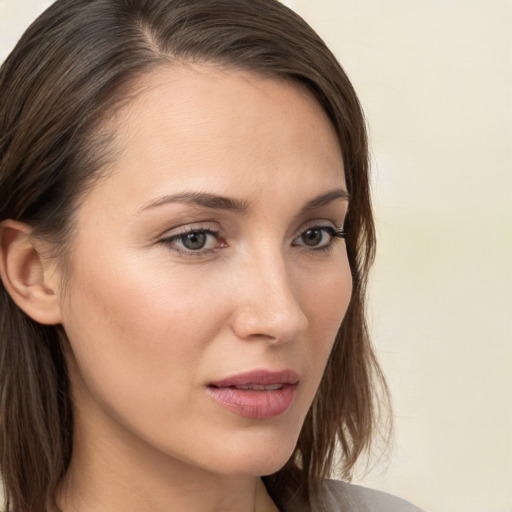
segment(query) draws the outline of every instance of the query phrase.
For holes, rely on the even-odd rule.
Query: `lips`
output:
[[[256,384],[252,384],[251,382],[251,384],[232,386],[234,389],[247,390],[262,391],[266,390],[270,391],[280,389],[283,387],[283,384],[264,385]]]
[[[297,384],[299,380],[299,376],[295,371],[287,369],[288,370],[279,371],[257,370],[233,376],[217,381],[211,383],[210,386],[221,388],[229,387],[248,386],[268,386],[292,384]]]
[[[244,417],[256,419],[265,419],[281,415],[289,409],[294,401],[299,378],[298,374],[292,370],[287,370],[274,372],[265,370],[256,370],[251,372],[228,377],[211,383],[206,388],[209,395],[218,403],[234,413]]]

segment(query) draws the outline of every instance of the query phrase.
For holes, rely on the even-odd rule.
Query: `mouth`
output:
[[[289,369],[278,371],[272,371],[261,369],[252,371],[227,377],[209,384],[209,386],[220,388],[241,388],[246,387],[249,389],[254,389],[260,391],[266,388],[273,389],[280,389],[275,386],[296,385],[299,381],[299,375],[293,370]]]
[[[264,385],[251,383],[249,384],[234,386],[227,386],[232,389],[255,391],[272,391],[282,389],[285,384]],[[211,386],[215,387],[219,388],[219,386]]]
[[[255,419],[265,419],[275,417],[285,413],[292,405],[295,399],[299,378],[298,374],[292,370],[274,372],[263,370],[254,371],[225,378],[207,385],[207,392],[216,402],[239,416]]]

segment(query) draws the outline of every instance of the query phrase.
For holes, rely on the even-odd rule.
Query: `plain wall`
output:
[[[396,446],[388,465],[379,464],[362,482],[405,496],[433,512],[512,512],[512,2],[491,0],[403,0],[383,1],[297,0],[290,2],[328,42],[353,81],[369,120],[373,158],[375,207],[379,238],[378,255],[370,292],[373,337],[394,397],[396,420]]]
[[[374,196],[379,240],[378,255],[370,289],[371,302],[370,315],[374,341],[393,394],[396,429],[394,450],[388,462],[380,462],[359,482],[406,497],[431,512],[512,512],[512,499],[512,47],[512,1],[491,0],[356,0],[296,0],[285,2],[303,15],[328,43],[345,68],[359,94],[369,122],[373,161]],[[0,62],[5,57],[25,28],[50,2],[38,0],[0,0]]]

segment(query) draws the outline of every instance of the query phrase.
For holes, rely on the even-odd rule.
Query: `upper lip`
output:
[[[277,371],[271,371],[263,369],[258,369],[252,371],[230,376],[214,382],[209,383],[210,386],[217,387],[227,387],[249,385],[249,384],[260,385],[291,384],[297,384],[299,380],[299,376],[294,370],[288,369]]]

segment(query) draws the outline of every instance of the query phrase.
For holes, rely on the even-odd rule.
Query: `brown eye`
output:
[[[301,235],[301,239],[302,239],[305,245],[309,246],[314,247],[320,244],[324,237],[325,231],[321,228],[311,228]]]

